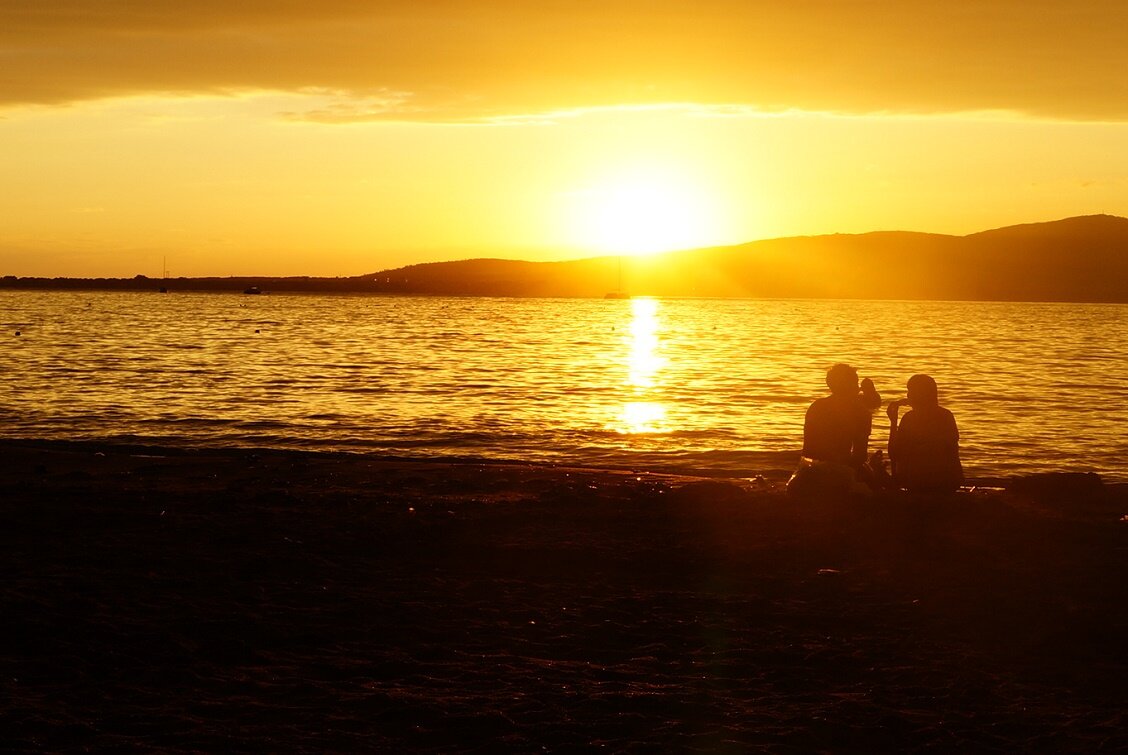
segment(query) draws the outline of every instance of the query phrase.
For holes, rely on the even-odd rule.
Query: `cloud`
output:
[[[305,89],[298,93],[318,101],[317,106],[302,110],[282,111],[279,115],[286,120],[330,124],[360,123],[387,120],[391,117],[409,118],[414,109],[412,103],[413,95],[409,92],[380,91],[370,95],[356,92],[315,89]]]
[[[844,112],[943,112],[1005,110],[1067,119],[1126,120],[1128,109],[1128,8],[1121,1],[995,0],[978,3],[859,0],[649,2],[642,0],[454,0],[402,1],[196,0],[53,0],[49,3],[0,0],[0,104],[56,104],[132,94],[326,90],[347,93],[348,106],[290,116],[330,122],[390,119],[460,121],[592,107],[683,102],[774,110],[797,109]]]

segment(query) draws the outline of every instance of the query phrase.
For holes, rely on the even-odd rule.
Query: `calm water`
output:
[[[0,436],[11,438],[93,439],[178,445],[301,448],[386,452],[402,456],[459,456],[750,474],[791,468],[797,457],[805,406],[824,392],[823,373],[833,361],[851,361],[888,398],[902,397],[905,380],[916,371],[932,373],[960,425],[966,471],[974,477],[1075,469],[1098,471],[1108,479],[1128,482],[1128,306],[1108,305],[770,300],[548,300],[287,295],[25,292],[0,292]],[[887,422],[879,412],[871,444],[884,446]]]

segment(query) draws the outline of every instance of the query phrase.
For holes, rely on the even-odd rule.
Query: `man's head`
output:
[[[847,364],[839,363],[832,366],[828,371],[826,377],[826,383],[833,395],[855,396],[859,389],[859,381],[857,371]]]
[[[935,380],[927,374],[916,374],[909,379],[907,385],[907,396],[910,403],[914,408],[938,405],[938,389]]]

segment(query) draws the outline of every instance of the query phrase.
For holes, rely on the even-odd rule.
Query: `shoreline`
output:
[[[455,454],[431,455],[403,455],[375,450],[241,445],[169,444],[95,439],[11,438],[0,438],[0,456],[15,452],[122,454],[129,456],[251,458],[279,456],[339,461],[343,463],[366,462],[464,466],[469,465],[493,466],[548,470],[583,470],[616,474],[639,474],[673,478],[738,481],[760,478],[771,486],[785,483],[797,467],[801,456],[794,452],[794,464],[788,467],[773,466],[735,469],[681,465],[670,462],[651,464],[588,463],[580,460],[558,462]],[[1048,486],[1050,495],[1089,494],[1098,489],[1109,491],[1128,490],[1128,482],[1120,482],[1120,476],[1097,470],[1088,470],[1081,472],[1044,471],[1010,475],[981,475],[967,478],[960,492],[1014,489],[1021,493],[1037,492],[1040,486]],[[780,452],[762,452],[766,458],[777,458]]]
[[[397,459],[319,452],[121,447],[93,443],[62,449],[2,441],[0,495],[5,624],[0,683],[9,704],[0,715],[0,734],[13,750],[113,749],[298,751],[649,748],[792,752],[818,750],[1112,750],[1128,747],[1128,607],[1122,587],[1128,580],[1128,486],[963,493],[943,500],[891,494],[846,501],[788,499],[778,479],[726,479],[510,463]]]

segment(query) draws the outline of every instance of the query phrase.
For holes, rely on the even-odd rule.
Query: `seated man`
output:
[[[807,410],[804,426],[803,457],[802,465],[788,484],[788,491],[800,495],[827,492],[845,492],[858,489],[858,483],[868,481],[868,471],[865,467],[868,440],[872,428],[870,403],[872,395],[877,396],[871,382],[863,394],[859,394],[859,382],[856,370],[845,364],[836,364],[827,372],[826,381],[832,395],[815,400]]]
[[[865,463],[868,440],[872,428],[871,411],[859,398],[859,382],[856,370],[845,364],[836,364],[827,372],[826,381],[832,395],[815,400],[808,409],[805,418],[803,456],[812,460],[839,463],[858,469]]]
[[[963,482],[963,472],[959,454],[959,432],[952,413],[939,405],[937,383],[928,375],[918,374],[909,379],[907,386],[907,399],[890,402],[887,412],[890,422],[888,453],[892,466],[892,474],[895,484],[912,492],[941,493],[954,492]],[[912,407],[898,423],[898,408],[907,403]]]

